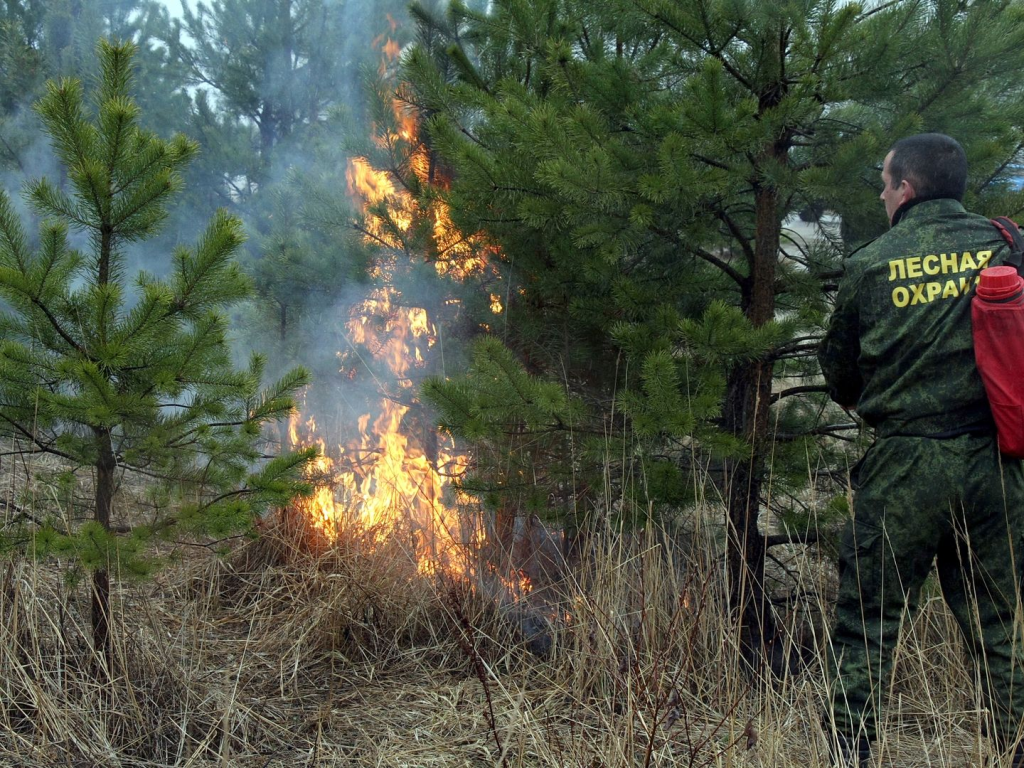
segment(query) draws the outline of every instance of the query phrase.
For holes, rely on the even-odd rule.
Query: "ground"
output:
[[[808,666],[783,680],[762,680],[744,668],[720,604],[722,561],[712,541],[669,558],[672,539],[657,531],[594,542],[588,567],[579,569],[559,587],[558,601],[538,599],[529,607],[460,579],[424,577],[397,544],[354,539],[313,547],[292,528],[268,526],[259,540],[238,540],[224,553],[189,544],[168,545],[167,566],[149,581],[119,582],[115,601],[116,659],[111,681],[101,686],[89,652],[86,584],[67,581],[67,563],[8,558],[0,586],[0,663],[6,671],[0,693],[0,764],[15,766],[700,766],[826,766],[820,714],[824,699],[816,651],[823,647],[821,628],[806,624],[807,611],[790,616],[790,637],[812,651]],[[905,633],[881,748],[883,766],[980,766],[989,746],[979,734],[981,708],[951,620],[937,596]],[[554,642],[545,658],[526,650],[522,611],[543,611]]]

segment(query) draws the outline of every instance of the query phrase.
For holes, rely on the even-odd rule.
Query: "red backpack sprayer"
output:
[[[1024,237],[1014,222],[1004,216],[991,220],[1010,245],[1010,254],[1003,265],[983,269],[972,304],[972,328],[976,363],[982,378],[996,427],[1000,452],[1014,458],[1024,458],[1024,279],[1021,275],[1024,256]]]

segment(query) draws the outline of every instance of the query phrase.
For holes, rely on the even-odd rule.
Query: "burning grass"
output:
[[[801,641],[809,666],[770,684],[745,672],[721,600],[722,560],[712,528],[699,529],[682,543],[662,530],[627,536],[606,532],[591,539],[580,566],[568,569],[561,581],[523,597],[456,577],[425,573],[399,537],[351,533],[313,547],[306,523],[293,517],[281,519],[222,558],[192,545],[152,582],[121,584],[115,597],[116,661],[109,684],[99,685],[89,650],[85,587],[67,583],[60,563],[7,560],[0,585],[0,703],[0,764],[24,766],[80,765],[385,766],[827,766],[819,713],[823,694],[818,664],[822,635],[805,609],[792,611],[790,642]],[[882,744],[883,766],[963,766],[980,764],[988,745],[978,736],[980,709],[949,615],[935,598],[905,635]],[[540,656],[529,651],[531,632],[549,641]]]

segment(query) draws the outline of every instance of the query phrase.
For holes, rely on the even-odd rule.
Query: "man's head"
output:
[[[907,202],[916,198],[951,198],[962,201],[967,179],[967,164],[965,152],[957,141],[943,134],[927,133],[908,137],[897,141],[885,158],[882,171],[883,189],[880,197],[883,201],[890,221],[898,208]]]

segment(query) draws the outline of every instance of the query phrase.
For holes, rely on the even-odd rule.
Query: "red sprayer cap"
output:
[[[999,266],[982,269],[981,278],[977,288],[977,296],[985,301],[1002,302],[1009,300],[1020,294],[1024,288],[1024,278],[1020,277],[1014,267],[1006,266]]]

